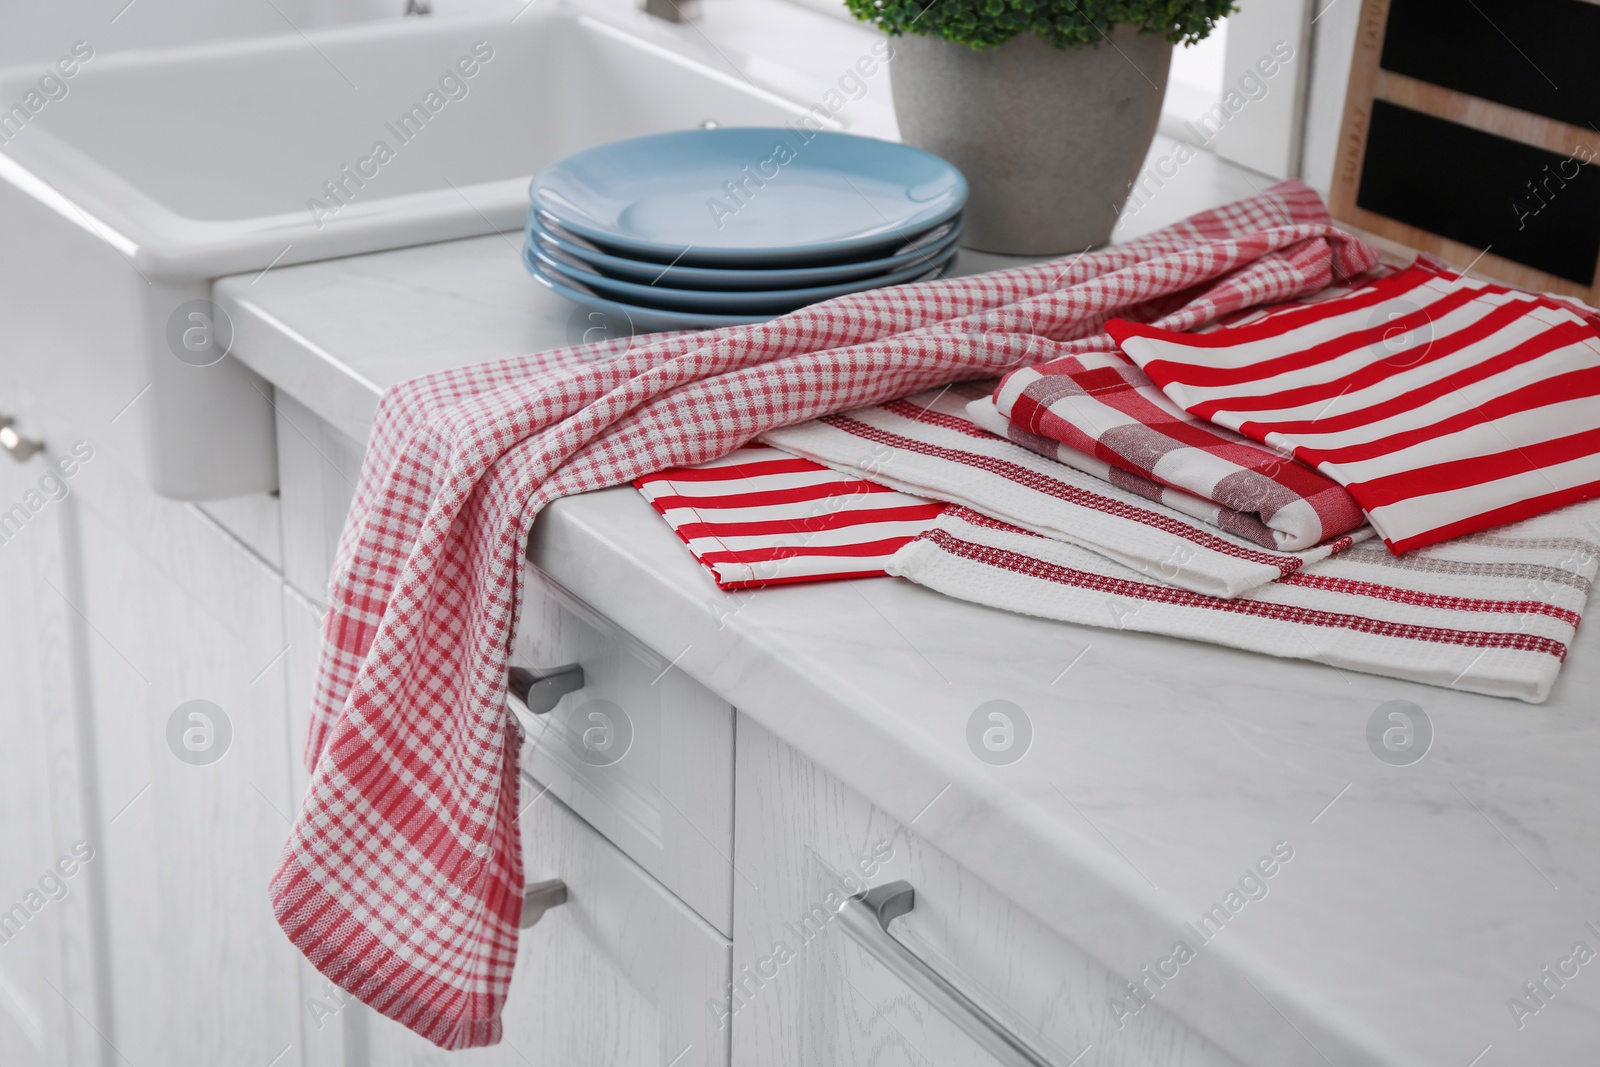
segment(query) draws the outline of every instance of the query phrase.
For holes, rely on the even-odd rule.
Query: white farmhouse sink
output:
[[[181,499],[207,499],[269,489],[275,485],[269,388],[223,351],[228,325],[209,321],[211,279],[276,266],[519,228],[526,213],[528,179],[545,163],[583,147],[623,137],[717,122],[726,125],[782,124],[803,109],[645,38],[627,28],[627,18],[605,21],[561,0],[540,0],[478,15],[388,21],[277,36],[94,57],[0,149],[0,359],[39,401],[143,474],[158,492]],[[0,73],[0,102],[22,100],[42,72],[18,67]]]

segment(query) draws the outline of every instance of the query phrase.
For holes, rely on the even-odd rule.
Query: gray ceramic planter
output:
[[[946,158],[963,172],[971,188],[962,245],[998,253],[1042,255],[1076,252],[1107,241],[1155,135],[1173,47],[1158,35],[1141,35],[1129,27],[1118,27],[1109,44],[1057,50],[1032,34],[1018,37],[997,48],[979,51],[937,38],[913,35],[896,38],[890,69],[894,103],[902,141]]]

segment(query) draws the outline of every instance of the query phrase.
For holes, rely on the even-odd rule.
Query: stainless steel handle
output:
[[[526,886],[519,926],[524,929],[535,925],[549,909],[566,903],[568,897],[567,888],[561,879],[552,879]]]
[[[875,887],[848,899],[839,914],[842,927],[859,945],[971,1038],[977,1045],[1007,1067],[1050,1067],[1049,1063],[889,933],[889,922],[914,910],[915,889],[903,879]]]
[[[0,444],[17,462],[25,461],[42,450],[44,446],[42,441],[22,436],[16,431],[14,417],[7,415],[0,415]]]
[[[547,669],[512,667],[508,670],[508,688],[512,695],[522,702],[532,715],[544,715],[551,711],[565,694],[582,689],[586,685],[583,670],[580,664],[569,664]]]

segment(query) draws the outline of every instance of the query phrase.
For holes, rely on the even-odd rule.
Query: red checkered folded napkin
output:
[[[1129,361],[1108,335],[1102,344],[1014,371],[1001,381],[991,397],[975,400],[968,411],[973,421],[1000,436],[1218,526],[1265,547],[1281,551],[1300,551],[1360,528],[1367,520],[1353,497],[1339,483],[1287,454],[1183,411],[1137,366]],[[1339,296],[1390,271],[1378,268],[1300,299],[1307,304]],[[1220,316],[1195,328],[1198,332],[1275,313],[1277,309],[1251,307]]]
[[[1289,299],[1372,267],[1376,252],[1330,226],[1314,192],[1290,181],[1255,199],[1208,212],[1135,242],[1071,259],[979,276],[851,294],[756,326],[602,344],[446,371],[402,384],[382,399],[331,579],[307,758],[313,778],[271,884],[274,912],[284,931],[322,973],[370,1005],[447,1049],[496,1043],[516,956],[523,876],[516,821],[517,749],[504,708],[506,659],[515,627],[524,547],[537,512],[557,498],[724,456],[763,431],[961,380],[989,377],[1100,332],[1107,318],[1130,313],[1182,329],[1267,300]]]
[[[1348,488],[1394,553],[1401,553],[1600,495],[1600,334],[1590,312],[1543,296],[1471,280],[1427,263],[1421,263],[1337,298],[1289,308],[1255,321],[1191,335],[1129,320],[1109,326],[1122,347],[1181,409],[1293,454]]]
[[[1281,551],[1300,551],[1360,528],[1367,520],[1354,499],[1339,483],[1286,455],[1181,411],[1136,367],[1120,357],[1091,353],[1058,361],[1052,372],[1016,399],[1009,420],[988,395],[971,403],[970,416],[981,426],[1036,451],[1197,516],[1263,546]]]
[[[883,576],[886,561],[911,538],[927,529],[946,505],[898,492],[766,445],[745,446],[720,460],[687,468],[674,468],[635,479],[633,483],[711,573],[720,588],[728,590],[805,581]]]

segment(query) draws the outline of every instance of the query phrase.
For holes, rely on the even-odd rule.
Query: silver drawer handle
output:
[[[16,461],[23,462],[44,449],[43,442],[22,436],[16,430],[14,417],[7,415],[0,415],[0,444]]]
[[[552,879],[526,886],[519,926],[524,929],[531,927],[538,923],[549,909],[565,904],[568,896],[567,888],[561,879]]]
[[[904,880],[883,884],[849,898],[838,915],[845,931],[871,955],[1002,1064],[1012,1067],[1050,1067],[1049,1063],[890,934],[888,928],[890,921],[914,910],[915,889]]]
[[[569,664],[547,669],[512,667],[508,669],[508,690],[535,715],[548,714],[566,694],[582,689],[585,684],[584,672],[580,664]]]

